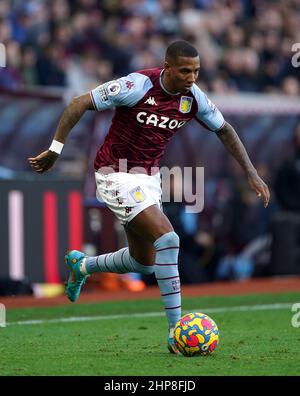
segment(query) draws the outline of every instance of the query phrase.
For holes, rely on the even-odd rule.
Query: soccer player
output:
[[[161,191],[159,167],[159,161],[163,155],[168,142],[182,126],[194,118],[215,134],[243,168],[250,186],[263,201],[266,208],[270,195],[268,187],[258,175],[243,145],[233,127],[225,121],[221,113],[195,83],[200,69],[200,60],[196,49],[186,41],[179,40],[172,43],[166,50],[164,67],[137,71],[119,79],[102,84],[91,91],[73,99],[66,108],[60,120],[50,148],[33,158],[28,159],[30,165],[37,173],[43,173],[51,168],[59,156],[69,133],[87,110],[101,111],[107,109],[116,108],[112,123],[104,142],[98,151],[94,162],[97,193],[117,217],[125,229],[128,241],[128,248],[94,257],[87,257],[83,252],[77,251],[68,252],[65,259],[70,271],[66,291],[68,298],[73,302],[77,300],[82,286],[89,275],[95,272],[109,272],[118,273],[137,272],[143,274],[155,274],[158,284],[168,323],[168,348],[171,353],[178,353],[173,339],[174,327],[181,316],[181,297],[178,267],[179,238],[161,207]]]

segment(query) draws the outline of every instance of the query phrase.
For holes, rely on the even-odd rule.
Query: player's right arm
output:
[[[69,104],[64,111],[61,117],[53,139],[56,142],[58,142],[57,146],[63,145],[66,141],[67,137],[71,130],[78,122],[87,110],[95,110],[90,93],[87,93],[80,96],[74,98]],[[50,149],[54,146],[51,145],[49,149],[41,153],[35,157],[28,158],[29,163],[33,170],[39,173],[43,173],[48,170],[53,166],[59,155],[60,154]]]
[[[120,106],[126,106],[130,107],[137,103],[152,86],[151,81],[144,75],[137,73],[132,73],[127,76],[119,79],[107,82],[97,87],[90,92],[74,98],[66,108],[63,113],[54,136],[53,142],[49,149],[43,152],[36,157],[28,158],[29,163],[33,170],[39,173],[43,173],[52,168],[59,155],[59,152],[66,140],[71,130],[78,122],[87,110],[96,110],[100,111]]]

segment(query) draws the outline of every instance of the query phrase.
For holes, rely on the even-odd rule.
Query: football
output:
[[[197,313],[190,313],[182,317],[177,323],[175,327],[174,336],[175,343],[177,348],[183,355],[188,357],[200,355],[207,355],[212,353],[215,349],[219,342],[219,331],[215,322],[208,316],[203,313]]]

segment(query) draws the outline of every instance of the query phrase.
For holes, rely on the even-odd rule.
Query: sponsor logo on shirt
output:
[[[121,90],[121,86],[119,82],[115,81],[113,81],[107,85],[107,91],[109,96],[114,96],[118,94]]]
[[[146,103],[150,105],[154,105],[157,106],[157,104],[153,96],[152,98],[151,96],[143,103]]]
[[[191,111],[192,104],[193,100],[193,98],[188,96],[182,96],[180,100],[179,111],[183,113],[187,113]]]
[[[137,121],[142,124],[149,125],[153,125],[153,126],[165,129],[167,128],[172,129],[179,128],[183,126],[187,121],[186,120],[182,120],[170,119],[169,117],[163,116],[158,116],[155,114],[149,114],[146,112],[139,112],[136,116]]]
[[[146,196],[141,187],[137,187],[133,189],[130,192],[131,195],[135,201],[135,202],[139,203],[144,201],[146,197]]]

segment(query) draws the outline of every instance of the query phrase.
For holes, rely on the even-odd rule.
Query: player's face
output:
[[[187,93],[193,84],[197,80],[200,68],[200,61],[198,56],[196,57],[178,57],[176,61],[171,63],[166,61],[164,66],[165,70],[165,77],[164,82],[168,90],[173,93],[179,92],[182,93]]]

